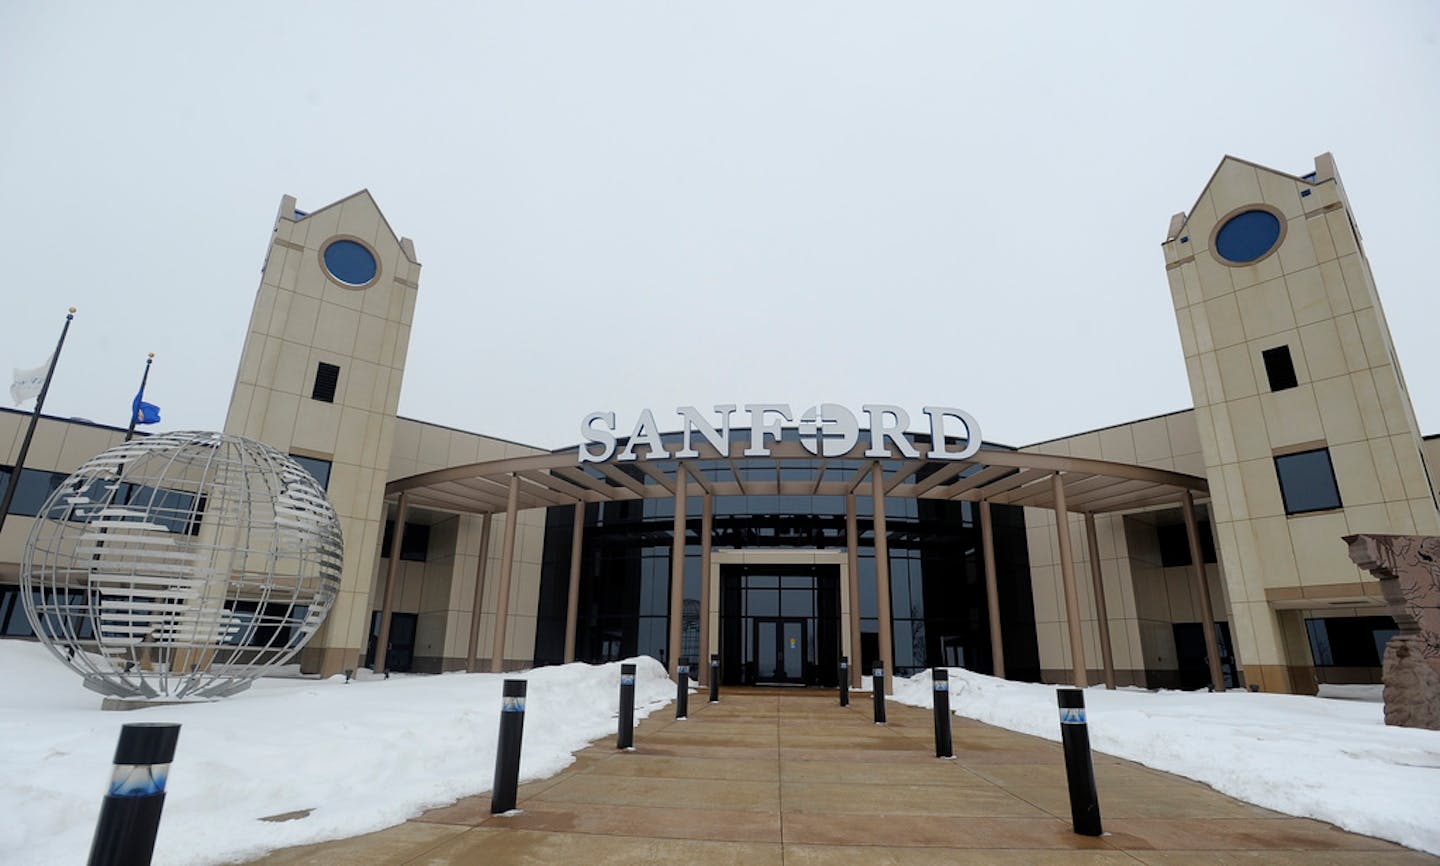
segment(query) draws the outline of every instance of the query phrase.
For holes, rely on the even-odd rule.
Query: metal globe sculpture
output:
[[[289,661],[316,631],[334,603],[340,580],[343,544],[337,516],[319,483],[294,460],[264,444],[238,436],[207,432],[179,432],[150,436],[109,449],[90,460],[58,487],[42,507],[28,540],[21,569],[21,596],[36,635],[65,663],[82,675],[87,688],[114,698],[169,702],[218,698],[244,690],[265,670]]]

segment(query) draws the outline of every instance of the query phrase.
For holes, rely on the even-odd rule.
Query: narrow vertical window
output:
[[[334,402],[340,371],[338,366],[323,362],[319,362],[312,392],[312,399],[319,401],[330,403]]]
[[[1271,392],[1279,391],[1297,387],[1298,381],[1288,344],[1262,351],[1262,356]]]

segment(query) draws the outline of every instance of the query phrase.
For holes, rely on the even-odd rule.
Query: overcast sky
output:
[[[977,416],[987,439],[1019,445],[1191,406],[1160,245],[1172,214],[1189,208],[1225,153],[1304,175],[1316,154],[1332,150],[1352,201],[1423,431],[1440,432],[1435,209],[1440,197],[1440,3],[700,3],[81,4],[9,1],[0,6],[0,348],[0,369],[44,362],[70,304],[80,308],[45,409],[123,426],[148,350],[157,354],[147,399],[163,407],[162,429],[221,427],[279,198],[292,193],[308,211],[368,187],[398,234],[413,238],[423,267],[400,414],[550,448],[577,442],[579,418],[595,409],[615,409],[625,430],[645,406],[669,429],[675,405],[755,402],[893,404],[962,406]]]

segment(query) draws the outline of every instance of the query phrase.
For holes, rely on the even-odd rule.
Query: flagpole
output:
[[[137,405],[133,406],[126,435],[124,441],[129,442],[133,437],[139,414],[139,410],[138,401],[142,401],[145,387],[148,380],[148,375],[154,356],[153,352],[148,355],[141,382],[139,392],[137,399]]]
[[[0,531],[2,531],[15,493],[19,485],[25,462],[49,387],[72,320],[76,311],[76,307],[70,307],[48,370],[37,398],[33,412],[3,496],[0,500]]]

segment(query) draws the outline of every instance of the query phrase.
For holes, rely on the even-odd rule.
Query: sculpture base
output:
[[[105,697],[102,701],[101,707],[102,711],[126,711],[163,706],[188,705],[213,702],[204,700],[162,700],[140,699],[128,699],[112,697]]]
[[[1388,641],[1383,660],[1384,698],[1384,716],[1386,724],[1440,731],[1440,676],[1422,655],[1424,644],[1418,636],[1395,636]]]

